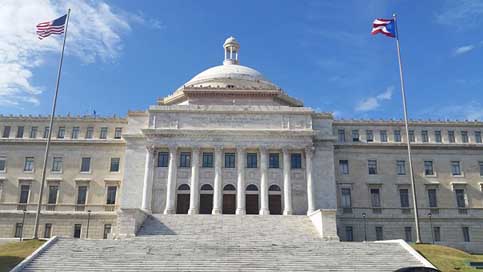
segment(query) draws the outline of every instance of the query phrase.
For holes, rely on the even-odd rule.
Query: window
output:
[[[376,226],[375,228],[376,236],[376,240],[382,240],[384,239],[383,234],[383,227],[381,226]]]
[[[120,158],[111,158],[110,165],[110,172],[119,172],[120,166]]]
[[[99,138],[102,139],[107,139],[108,128],[106,127],[101,127],[100,134]]]
[[[368,171],[369,175],[376,175],[377,173],[377,160],[368,160]]]
[[[191,167],[191,153],[189,152],[181,152],[180,155],[180,167],[185,168]]]
[[[434,132],[435,136],[435,142],[437,143],[441,143],[442,141],[441,131],[437,130],[439,131],[436,131]]]
[[[32,172],[34,169],[34,157],[26,157],[25,160],[24,167],[24,171],[27,172]]]
[[[458,161],[451,161],[451,171],[453,176],[459,176],[461,175],[460,162]]]
[[[397,175],[406,175],[405,162],[404,160],[397,160],[396,165],[397,170],[396,168]]]
[[[409,190],[407,189],[399,189],[400,199],[401,208],[408,208],[410,207],[409,200]]]
[[[38,127],[31,127],[30,134],[30,138],[37,138],[37,135]]]
[[[451,143],[455,143],[455,136],[454,131],[448,131],[448,141]]]
[[[483,176],[483,161],[479,161],[479,168],[480,176]],[[1,161],[0,162],[0,172],[1,170]],[[1,157],[0,159],[1,160]]]
[[[431,188],[427,190],[428,195],[429,207],[432,208],[436,208],[438,206],[437,197],[437,190],[433,188]]]
[[[399,130],[394,130],[394,142],[401,142],[401,131]]]
[[[465,190],[463,189],[455,189],[455,191],[457,206],[459,208],[466,208],[466,203]]]
[[[48,138],[50,130],[49,127],[45,127],[44,129],[43,138],[46,138],[44,139]]]
[[[23,228],[23,224],[21,223],[16,223],[15,228],[15,232],[14,236],[15,238],[19,238],[22,237]]]
[[[408,131],[409,135],[409,141],[411,142],[415,142],[415,137],[414,130],[410,130]]]
[[[90,172],[90,168],[91,158],[89,157],[83,157],[81,160],[81,168],[80,172]]]
[[[4,157],[0,157],[0,172],[5,172],[6,170],[6,158]]]
[[[30,185],[21,185],[21,189],[20,193],[19,202],[21,204],[27,204],[29,199]]]
[[[352,141],[355,142],[359,142],[359,131],[357,130],[352,130]]]
[[[279,168],[279,153],[270,153],[269,156],[269,168]]]
[[[86,134],[85,138],[88,139],[92,139],[93,137],[94,128],[92,127],[87,127],[86,132]]]
[[[114,205],[116,202],[116,198],[117,186],[108,186],[107,189],[107,195],[106,204],[109,205]]]
[[[81,236],[81,231],[82,225],[80,224],[75,224],[74,226],[74,230],[73,237],[76,238],[80,238]]]
[[[49,188],[48,200],[48,204],[57,204],[58,188],[58,186],[56,185],[50,185]]]
[[[44,229],[44,238],[51,238],[52,232],[52,224],[50,223],[46,223]]]
[[[371,190],[370,188],[371,198],[371,203],[373,208],[379,208],[381,207],[380,194],[380,189],[378,188],[372,188]]]
[[[53,157],[52,168],[52,172],[61,172],[63,167],[63,158],[61,157]]]
[[[407,242],[411,242],[412,240],[412,228],[410,227],[406,227],[404,228],[405,236],[405,241]]]
[[[58,130],[57,138],[63,139],[65,136],[65,127],[59,127]]]
[[[302,167],[302,158],[300,153],[292,153],[291,156],[291,169],[301,169]]]
[[[213,153],[211,152],[203,152],[202,159],[202,167],[207,168],[213,168],[213,161],[214,161],[213,157]]]
[[[10,134],[11,127],[9,126],[5,126],[3,132],[2,137],[5,138],[9,138]]]
[[[86,204],[87,196],[87,186],[83,185],[82,186],[78,186],[77,196],[77,200],[76,204],[79,205],[84,205]]]
[[[468,143],[469,139],[468,136],[468,132],[466,131],[461,131],[461,138],[463,143]]]
[[[421,131],[422,142],[429,142],[428,131],[426,130],[422,130],[424,131]]]
[[[235,153],[225,153],[225,168],[235,168]]]
[[[383,142],[387,142],[387,131],[385,130],[381,130],[380,133],[380,141]]]
[[[169,165],[169,153],[167,152],[159,152],[158,155],[158,167],[168,167]]]
[[[18,125],[17,130],[16,138],[23,138],[24,132],[24,126],[19,126]]]
[[[352,207],[351,198],[351,189],[349,188],[342,188],[341,191],[341,207],[345,209],[350,208]]]
[[[121,139],[122,132],[122,128],[118,127],[116,129],[115,127],[115,132],[114,139]]]
[[[373,142],[374,139],[373,132],[372,130],[366,130],[366,141],[369,142]]]
[[[78,127],[73,127],[72,132],[71,138],[74,139],[78,139],[79,137],[80,132],[80,128]]]
[[[112,225],[110,224],[105,224],[104,226],[103,239],[107,239],[108,238],[110,233],[111,233],[112,227]]]
[[[435,242],[437,242],[441,241],[441,236],[440,227],[433,227],[433,237]]]
[[[349,173],[349,165],[348,160],[339,160],[339,171],[340,175],[348,175]]]
[[[247,168],[257,168],[257,153],[247,153]]]
[[[339,129],[338,132],[338,139],[339,143],[344,143],[345,141],[345,130],[343,129]]]
[[[464,240],[464,242],[470,242],[470,238],[469,227],[462,227],[463,236]]]
[[[353,238],[353,227],[351,226],[347,226],[345,227],[346,235],[346,241],[351,241],[355,240]]]
[[[474,132],[475,138],[475,142],[478,143],[482,143],[481,131],[476,131]]]
[[[434,175],[433,166],[433,162],[431,161],[424,161],[424,165],[425,173],[426,176]]]

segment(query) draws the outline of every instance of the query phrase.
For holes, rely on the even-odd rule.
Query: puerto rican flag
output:
[[[394,19],[375,19],[373,22],[373,27],[371,33],[373,35],[380,33],[389,37],[391,37],[395,38],[396,36],[395,23]]]

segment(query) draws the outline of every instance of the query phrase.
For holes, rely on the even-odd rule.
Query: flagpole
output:
[[[399,35],[397,25],[397,17],[394,12],[393,16],[395,27],[396,35],[396,39],[398,58],[401,87],[402,100],[403,106],[404,116],[406,135],[408,156],[410,176],[411,186],[413,198],[414,216],[415,223],[416,227],[416,243],[421,243],[419,216],[417,201],[417,197],[412,162],[411,146],[409,136],[409,130],[407,108],[406,97],[404,85],[403,75],[403,71],[401,59],[399,39]]]
[[[53,99],[52,112],[51,111],[49,130],[48,137],[45,149],[43,165],[41,181],[39,196],[37,207],[33,239],[38,239],[39,237],[38,233],[41,210],[42,205],[43,193],[45,185],[46,174],[48,159],[49,150],[51,141],[54,119],[56,108],[58,93],[63,61],[67,32],[68,28],[68,24],[70,16],[70,9],[68,9],[67,17],[61,54],[57,77],[55,94]]]

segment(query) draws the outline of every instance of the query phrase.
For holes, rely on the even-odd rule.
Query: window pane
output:
[[[81,231],[82,225],[80,224],[75,224],[74,227],[74,232],[73,237],[76,238],[80,238],[81,236]]]
[[[450,143],[455,143],[455,138],[454,131],[448,131],[448,139]]]
[[[19,203],[25,204],[28,203],[28,202],[30,187],[29,185],[21,185],[21,190],[20,194]]]
[[[387,134],[386,130],[381,130],[380,133],[380,141],[383,142],[387,142]]]
[[[5,126],[3,132],[2,137],[5,138],[9,138],[10,134],[11,127],[9,126]]]
[[[85,158],[82,158],[81,165],[81,172],[89,172],[90,170],[90,166],[91,158],[87,157],[83,157]]]
[[[213,153],[211,152],[203,152],[202,165],[202,167],[207,168],[212,168],[213,166],[213,162],[214,158],[213,157]]]
[[[77,204],[80,205],[84,205],[86,204],[87,190],[87,186],[79,186],[78,189],[77,200]]]
[[[57,138],[64,138],[65,136],[65,127],[59,127],[58,129]]]
[[[103,239],[107,239],[109,235],[111,232],[112,227],[111,224],[105,224],[104,227]]]
[[[397,142],[401,142],[401,131],[399,130],[394,130],[394,141]]]
[[[377,161],[375,160],[368,160],[368,172],[370,175],[374,175],[377,174]]]
[[[299,153],[295,153],[291,154],[291,169],[298,169],[302,168],[302,161],[301,154]]]
[[[72,130],[72,134],[71,138],[74,139],[78,139],[80,132],[80,128],[78,127],[74,127]]]
[[[235,168],[235,153],[225,153],[225,168]]]
[[[482,143],[482,141],[481,132],[479,131],[475,131],[475,142],[478,143]]]
[[[338,132],[338,140],[340,143],[344,143],[345,141],[345,130],[341,129],[339,129]]]
[[[57,186],[51,185],[53,186],[49,186],[49,193],[48,200],[48,204],[55,204],[57,203],[58,187],[59,186]]]
[[[270,153],[269,156],[269,168],[279,168],[279,153]]]
[[[397,163],[397,174],[400,175],[405,175],[406,173],[405,165],[405,161],[403,160],[398,160]]]
[[[441,131],[435,131],[435,142],[440,143],[442,142]]]
[[[2,157],[0,157],[0,172],[2,172],[6,171],[6,158]]]
[[[17,238],[22,237],[23,228],[23,224],[21,223],[16,223],[15,230],[15,232],[14,237]]]
[[[422,138],[422,142],[427,142],[429,141],[428,132],[427,130],[423,130],[421,133]]]
[[[411,242],[412,240],[412,228],[410,227],[406,227],[404,228],[405,236],[405,241],[407,242]]]
[[[62,157],[54,157],[53,159],[52,168],[52,172],[60,172],[62,171],[63,161]]]
[[[107,135],[108,129],[107,127],[101,127],[100,135],[100,139],[107,139]]]
[[[433,166],[433,162],[431,161],[425,161],[424,163],[425,175],[434,175]]]
[[[341,175],[348,175],[349,173],[349,165],[348,160],[340,160],[339,163],[339,171]]]
[[[117,139],[121,139],[122,132],[122,128],[116,128],[115,130],[115,134],[114,138]]]
[[[409,141],[411,142],[415,142],[415,137],[414,130],[410,130],[408,131],[409,135]]]
[[[349,241],[353,241],[353,227],[351,226],[346,226],[346,240]]]
[[[468,132],[466,131],[461,131],[462,142],[464,143],[468,143]]]
[[[352,130],[352,138],[353,142],[358,142],[359,140],[359,131],[357,130]]]
[[[433,208],[437,207],[437,193],[436,189],[428,189],[428,193],[429,207]]]
[[[44,232],[44,238],[50,238],[52,234],[52,224],[48,223],[46,225],[45,223]]]
[[[470,242],[470,238],[469,227],[463,227],[462,229],[463,233],[463,237],[465,242]]]
[[[184,168],[191,167],[191,153],[189,152],[181,152],[180,155],[180,167]]]
[[[169,153],[167,152],[159,152],[158,155],[158,167],[168,167],[169,165]]]
[[[107,199],[106,204],[111,205],[115,204],[116,200],[116,195],[117,187],[115,186],[108,186],[107,190]]]
[[[17,133],[16,138],[23,138],[24,130],[24,126],[20,126],[18,127],[17,128]]]
[[[92,127],[88,127],[86,131],[86,135],[85,138],[88,139],[92,139],[93,137],[94,128]]]
[[[460,162],[458,161],[452,161],[451,163],[451,167],[452,175],[461,175],[460,164]]]
[[[37,137],[37,133],[38,129],[37,127],[32,127],[30,133],[30,138],[35,138]]]
[[[372,207],[378,208],[381,207],[380,196],[380,190],[377,188],[375,188],[370,190],[371,196]]]
[[[257,153],[247,153],[247,168],[257,168]]]
[[[43,138],[48,138],[49,132],[49,130],[50,132],[49,127],[45,127],[44,130]]]
[[[371,130],[366,130],[366,138],[367,142],[373,142],[373,131]]]
[[[384,239],[383,234],[383,228],[381,227],[375,227],[376,233],[376,240],[382,240]]]
[[[351,208],[351,190],[348,188],[342,188],[341,191],[341,204],[342,208]]]
[[[463,189],[456,189],[455,192],[456,196],[457,206],[459,208],[465,208],[466,206],[465,193]]]
[[[110,172],[118,172],[119,170],[120,162],[120,158],[111,158],[110,168]]]
[[[34,167],[34,158],[32,157],[27,157],[25,158],[24,171],[28,172],[33,171]]]
[[[435,227],[433,228],[434,240],[437,242],[441,241],[441,238],[440,227]]]
[[[400,200],[401,208],[409,208],[409,193],[408,189],[401,189],[399,190],[400,194]]]

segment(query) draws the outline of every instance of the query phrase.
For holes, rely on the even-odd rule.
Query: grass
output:
[[[9,271],[24,259],[44,243],[44,241],[34,240],[27,240],[20,242],[14,242],[0,245],[0,272]]]
[[[427,244],[413,244],[412,246],[425,257],[434,265],[440,270],[444,272],[452,272],[456,271],[459,272],[482,271],[473,268],[469,266],[469,262],[472,261],[483,262],[483,255],[473,255],[463,251],[453,248],[444,246]]]

